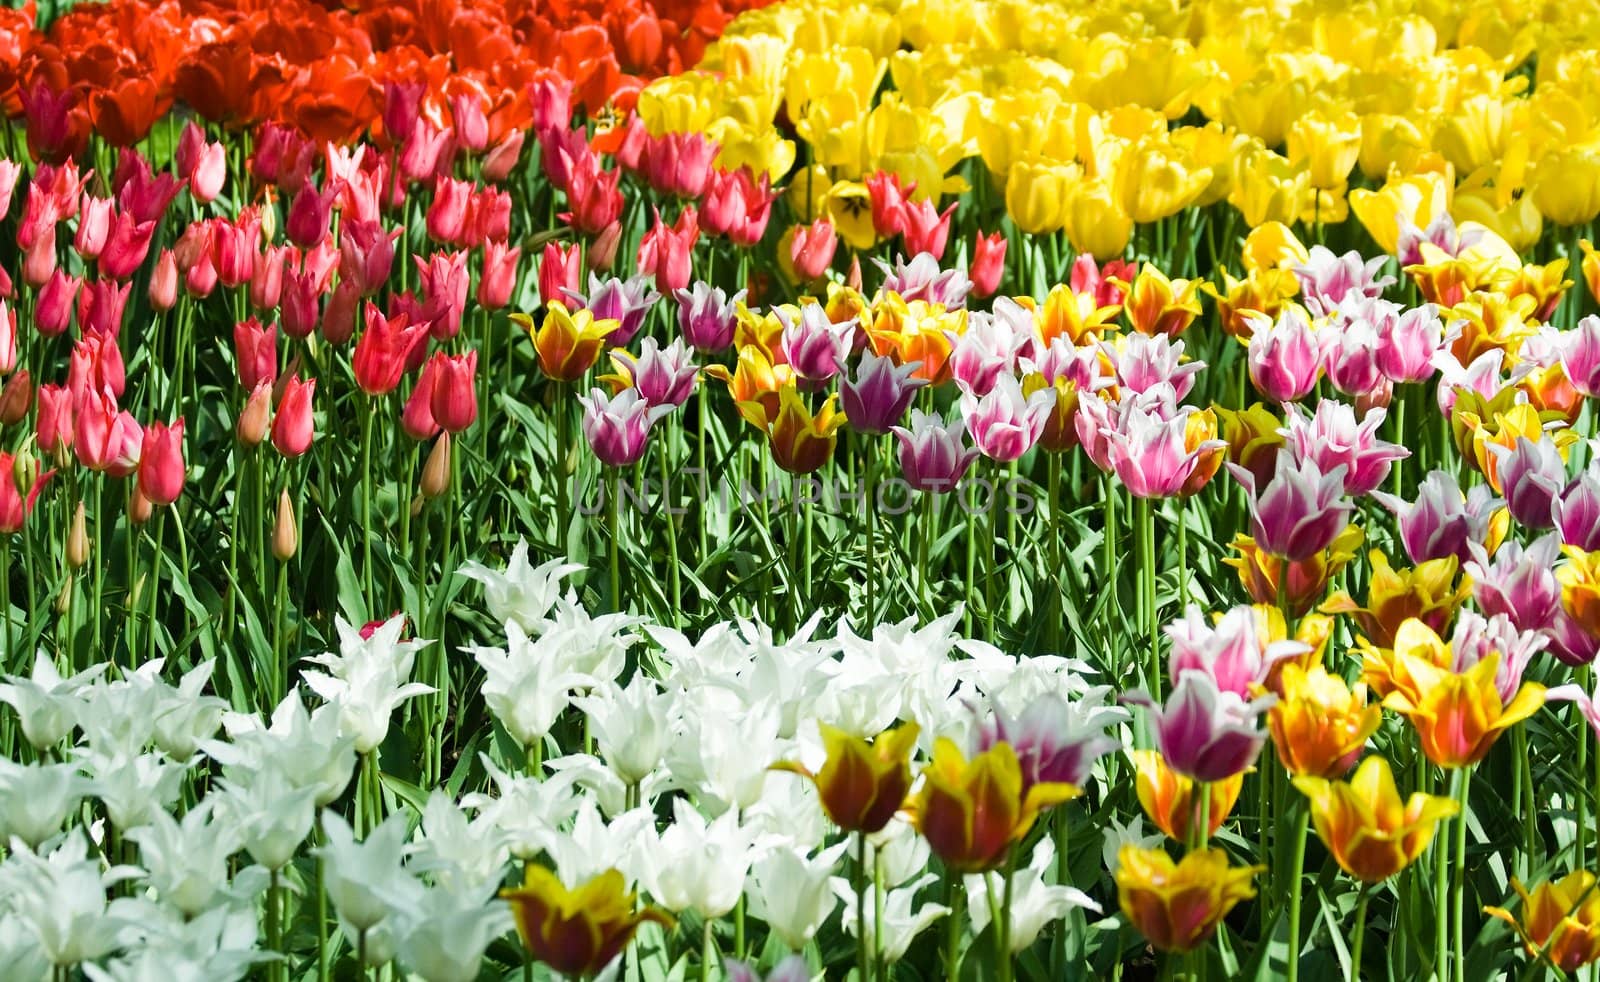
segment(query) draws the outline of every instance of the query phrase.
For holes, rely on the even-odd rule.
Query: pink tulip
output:
[[[308,450],[314,438],[313,401],[317,381],[314,377],[302,383],[298,375],[292,375],[287,379],[272,422],[271,441],[280,454],[291,459],[301,456]]]
[[[1341,464],[1325,474],[1312,459],[1296,461],[1289,450],[1281,450],[1272,480],[1258,489],[1255,477],[1249,470],[1229,462],[1228,469],[1247,491],[1252,519],[1252,534],[1259,548],[1270,554],[1296,561],[1306,559],[1325,550],[1346,526],[1352,503],[1344,499],[1345,467]]]
[[[683,405],[693,391],[699,369],[691,361],[689,347],[679,338],[663,349],[654,337],[645,337],[642,342],[640,355],[635,356],[620,347],[612,349],[610,356],[618,371],[631,381],[631,385],[650,406],[669,406],[674,408]]]
[[[1377,388],[1384,377],[1377,364],[1378,333],[1372,323],[1359,317],[1343,318],[1336,315],[1334,322],[1324,329],[1324,363],[1329,381],[1338,392],[1359,397]]]
[[[1106,433],[1110,463],[1120,482],[1137,498],[1166,498],[1180,495],[1204,454],[1227,446],[1222,440],[1205,440],[1192,450],[1187,447],[1188,416],[1197,410],[1192,407],[1175,407],[1169,389],[1154,389],[1143,397],[1129,391],[1125,410],[1120,415],[1117,426]]]
[[[160,220],[183,186],[177,177],[164,171],[159,173],[153,172],[148,161],[132,148],[122,148],[112,182],[120,210],[129,213],[134,223],[156,222]]]
[[[18,346],[16,313],[4,299],[0,299],[0,377],[16,370]]]
[[[665,294],[687,287],[691,278],[693,249],[699,237],[698,215],[693,205],[685,208],[674,225],[666,226],[657,211],[655,224],[641,238],[637,261],[640,272],[653,275],[657,290]]]
[[[827,381],[839,373],[850,352],[856,325],[854,319],[836,323],[830,321],[825,308],[816,303],[807,303],[796,312],[792,308],[776,307],[775,312],[783,327],[780,344],[784,359],[800,377],[813,382]]]
[[[1239,774],[1254,764],[1268,734],[1259,724],[1260,716],[1277,701],[1272,694],[1249,701],[1234,692],[1220,690],[1215,679],[1204,671],[1189,670],[1181,672],[1164,706],[1158,706],[1148,694],[1136,691],[1123,697],[1125,702],[1147,708],[1154,722],[1156,746],[1172,770],[1198,781],[1221,781]]]
[[[1497,614],[1487,618],[1475,611],[1465,610],[1457,619],[1450,643],[1453,660],[1449,670],[1461,674],[1492,655],[1499,659],[1496,675],[1496,687],[1503,703],[1509,704],[1520,689],[1524,672],[1534,656],[1544,649],[1549,642],[1547,637],[1536,632],[1519,630],[1508,616]]]
[[[1592,314],[1581,319],[1575,328],[1562,334],[1559,346],[1561,362],[1572,385],[1581,395],[1591,398],[1600,397],[1600,317]]]
[[[424,116],[416,120],[414,129],[404,141],[398,164],[398,173],[406,182],[417,182],[432,178],[438,170],[440,161],[453,141],[453,131],[448,128],[440,128]]]
[[[421,115],[421,104],[428,87],[424,82],[401,82],[387,79],[384,88],[384,104],[382,116],[384,133],[394,145],[404,144],[414,130]]]
[[[732,343],[737,322],[737,305],[743,299],[745,291],[739,291],[730,298],[722,290],[703,282],[696,282],[691,289],[677,289],[673,295],[678,305],[678,322],[685,341],[701,353],[715,353],[727,349]]]
[[[950,492],[956,488],[979,453],[977,449],[964,445],[965,423],[959,415],[953,417],[947,425],[938,415],[911,410],[911,427],[894,426],[890,428],[900,445],[898,457],[903,478],[911,488],[920,492],[937,494]]]
[[[420,442],[430,440],[439,434],[441,427],[433,412],[433,397],[437,380],[438,369],[435,359],[430,359],[423,366],[402,410],[401,427],[411,438]]]
[[[1254,608],[1248,605],[1233,607],[1215,622],[1192,604],[1186,610],[1183,619],[1168,624],[1164,631],[1170,639],[1169,674],[1175,684],[1185,671],[1197,671],[1211,677],[1219,691],[1249,698],[1254,685],[1265,684],[1277,662],[1308,652],[1308,645],[1292,640],[1273,641],[1261,633]]]
[[[1443,343],[1443,325],[1435,305],[1427,304],[1406,311],[1397,318],[1386,319],[1380,323],[1376,361],[1381,372],[1395,383],[1420,382],[1429,379],[1435,372],[1434,357]]]
[[[32,512],[40,494],[55,471],[37,473],[22,482],[27,487],[19,487],[18,478],[26,476],[16,466],[16,458],[11,454],[0,450],[0,534],[14,535],[22,531],[27,518]]]
[[[973,286],[960,269],[943,270],[931,255],[920,254],[907,261],[898,261],[891,267],[879,261],[878,265],[886,274],[882,289],[884,293],[893,292],[909,303],[915,300],[921,300],[950,309],[963,307],[967,296]]]
[[[458,244],[462,242],[467,225],[475,184],[442,176],[435,183],[433,200],[427,211],[426,226],[429,237],[437,242],[448,244]]]
[[[519,129],[513,129],[491,148],[483,159],[481,175],[484,180],[497,183],[504,183],[509,177],[519,161],[525,142],[525,133]]]
[[[742,167],[734,172],[712,171],[701,210],[702,225],[709,234],[726,237],[737,246],[749,248],[760,242],[769,221],[772,204],[775,198],[765,171],[758,177],[753,176],[748,168]]]
[[[862,356],[853,378],[845,378],[841,384],[841,403],[850,428],[862,434],[886,434],[902,419],[919,389],[928,384],[928,380],[914,377],[914,373],[921,363],[915,362],[897,366],[892,359],[868,351]]]
[[[1300,309],[1290,306],[1274,321],[1264,315],[1245,314],[1254,331],[1248,345],[1247,364],[1250,381],[1264,397],[1278,403],[1291,403],[1306,396],[1314,389],[1322,371],[1322,342]]]
[[[1172,388],[1174,401],[1181,401],[1193,387],[1196,375],[1205,368],[1205,362],[1183,361],[1184,341],[1174,341],[1165,334],[1148,335],[1133,333],[1120,338],[1117,344],[1102,341],[1101,348],[1110,358],[1119,385],[1136,393],[1145,393],[1165,383]]]
[[[1587,470],[1569,483],[1552,504],[1552,520],[1564,544],[1590,551],[1600,549],[1600,468],[1592,464]]]
[[[70,324],[77,305],[77,297],[82,285],[81,278],[69,276],[61,270],[54,270],[40,289],[34,300],[34,324],[38,331],[45,336],[58,336],[66,331]]]
[[[1339,256],[1320,244],[1310,248],[1308,262],[1291,268],[1300,283],[1302,294],[1313,315],[1328,316],[1349,297],[1380,297],[1384,287],[1394,282],[1391,277],[1378,277],[1377,272],[1388,259],[1383,256],[1364,262],[1359,253],[1352,250]]]
[[[1558,607],[1551,624],[1542,632],[1549,640],[1549,651],[1557,660],[1566,665],[1576,667],[1593,664],[1600,655],[1600,639],[1585,629],[1583,625],[1564,608]]]
[[[1546,534],[1525,548],[1515,540],[1504,542],[1491,559],[1479,543],[1468,543],[1472,559],[1463,565],[1463,571],[1471,580],[1474,599],[1487,615],[1504,615],[1521,631],[1536,631],[1550,627],[1561,604],[1561,586],[1554,573],[1561,546],[1558,536]]]
[[[131,282],[119,283],[113,280],[99,279],[86,282],[78,294],[77,316],[80,332],[85,336],[99,334],[115,339],[120,333],[124,314],[132,286]]]
[[[544,246],[538,270],[538,283],[541,302],[547,305],[554,301],[566,301],[565,290],[576,290],[581,287],[581,247],[575,243],[566,248],[552,241]]]
[[[824,218],[819,218],[808,225],[797,226],[790,247],[790,258],[797,275],[804,281],[816,280],[827,270],[833,259],[837,246],[837,236],[831,222]]]
[[[172,249],[162,249],[150,279],[148,290],[148,298],[153,309],[157,311],[167,311],[176,305],[178,290],[178,270]]]
[[[110,395],[89,391],[75,408],[75,425],[73,448],[81,464],[91,470],[105,472],[114,477],[126,477],[136,471],[143,442],[143,430],[128,412],[120,411]]]
[[[1348,405],[1331,400],[1321,400],[1314,414],[1308,416],[1300,405],[1290,405],[1285,416],[1285,426],[1278,431],[1283,436],[1296,461],[1313,460],[1319,471],[1325,474],[1340,466],[1345,468],[1345,493],[1354,496],[1365,495],[1380,486],[1388,476],[1392,462],[1411,456],[1409,449],[1378,439],[1378,431],[1386,416],[1385,409],[1372,409],[1358,422],[1355,411]]]
[[[976,312],[970,314],[966,331],[961,334],[945,331],[952,346],[947,364],[952,377],[963,391],[982,397],[991,390],[1002,375],[1012,375],[1016,369],[1020,352],[1033,337],[1031,330],[1026,333],[1014,330],[1009,323],[988,313]]]
[[[580,399],[585,411],[582,426],[585,436],[596,455],[605,466],[618,467],[632,466],[643,455],[651,428],[659,420],[672,412],[673,407],[669,405],[650,406],[636,389],[628,388],[609,398],[604,390],[597,387]]]
[[[919,201],[907,201],[902,209],[904,238],[907,252],[912,255],[929,254],[936,260],[941,260],[947,244],[951,219],[958,203],[952,202],[943,212],[939,212],[933,199],[923,199]]]
[[[83,259],[92,260],[99,256],[109,236],[115,202],[109,198],[96,198],[85,191],[79,210],[79,225],[74,238],[74,248]]]
[[[618,320],[620,327],[607,338],[610,344],[620,346],[628,344],[644,325],[649,312],[661,296],[650,288],[650,277],[644,274],[634,276],[624,280],[614,277],[603,279],[591,273],[588,281],[590,290],[587,297],[573,289],[563,288],[562,293],[569,309],[583,308],[589,310],[597,320]]]
[[[430,362],[436,367],[431,396],[433,417],[445,431],[454,434],[459,433],[471,426],[478,416],[475,382],[478,359],[477,350],[470,350],[462,355],[450,355],[438,351]]]
[[[0,218],[4,218],[9,211],[14,191],[19,179],[22,169],[19,163],[8,160],[0,160]]]
[[[176,150],[175,157],[179,177],[188,183],[192,197],[202,204],[212,201],[220,192],[227,177],[226,148],[222,142],[211,143],[206,141],[204,131],[191,121],[185,125]]]
[[[1023,795],[1035,784],[1050,782],[1082,785],[1089,777],[1095,760],[1121,747],[1120,741],[1105,734],[1105,727],[1126,719],[1126,712],[1120,708],[1095,705],[1087,708],[1081,703],[1070,703],[1056,692],[1045,692],[1032,699],[1020,715],[1014,718],[997,708],[993,716],[978,727],[974,750],[981,753],[1001,742],[1008,743],[1016,753],[1022,771]]]
[[[419,273],[419,288],[426,301],[424,307],[430,335],[436,340],[443,341],[454,337],[459,333],[466,306],[470,277],[465,250],[451,253],[437,253],[425,260],[421,257],[413,257]]]
[[[963,392],[960,401],[962,415],[979,451],[997,462],[1006,463],[1016,460],[1033,447],[1042,433],[1055,404],[1056,392],[1053,388],[1043,388],[1024,398],[1020,384],[1013,376],[1001,375],[990,392],[980,397],[971,392]]]
[[[339,269],[342,281],[354,284],[359,296],[370,296],[383,287],[389,279],[395,253],[395,241],[401,233],[400,228],[387,233],[377,222],[350,221],[341,225],[340,238]]]
[[[144,430],[137,472],[137,487],[151,503],[158,506],[172,504],[181,495],[186,472],[182,448],[184,422],[180,416],[170,427],[157,421]]]
[[[1548,529],[1554,526],[1552,507],[1566,484],[1566,466],[1553,441],[1543,436],[1537,441],[1519,436],[1512,447],[1490,442],[1488,449],[1496,456],[1496,473],[1512,518],[1529,529]]]
[[[1373,496],[1396,516],[1401,540],[1413,564],[1454,555],[1463,562],[1470,558],[1469,542],[1483,543],[1487,540],[1491,518],[1503,503],[1487,485],[1477,485],[1464,495],[1455,479],[1445,472],[1434,470],[1426,476],[1419,487],[1417,500],[1409,503],[1390,494],[1375,492]]]
[[[490,240],[483,245],[482,269],[476,293],[476,299],[479,305],[489,310],[502,309],[510,303],[516,283],[517,265],[521,257],[521,247],[508,248],[505,242]]]

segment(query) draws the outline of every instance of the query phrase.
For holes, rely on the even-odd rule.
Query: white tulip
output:
[[[569,703],[572,689],[596,684],[591,676],[566,670],[561,637],[552,635],[531,639],[515,621],[505,623],[507,648],[467,646],[460,650],[472,654],[486,676],[481,690],[486,704],[495,717],[519,745],[526,747],[545,738]]]
[[[904,956],[912,940],[931,923],[949,913],[949,908],[940,904],[925,904],[914,913],[911,908],[917,891],[938,878],[929,872],[901,889],[886,890],[883,900],[882,955],[890,963],[896,962]],[[858,936],[857,903],[856,893],[844,878],[835,878],[832,882],[834,892],[844,902],[842,924],[844,931],[853,937]],[[865,905],[865,922],[869,937],[877,937],[875,900],[869,893]]]
[[[19,765],[7,759],[0,759],[0,837],[16,837],[34,849],[57,832],[82,799],[96,790],[94,783],[84,776],[76,763]]]
[[[766,922],[770,930],[792,950],[798,951],[804,948],[837,906],[838,899],[831,890],[831,876],[849,842],[841,842],[808,858],[806,852],[788,847],[778,847],[752,868],[754,887],[749,896],[752,913]]]
[[[574,700],[574,704],[586,714],[591,732],[606,763],[625,784],[638,784],[655,771],[662,761],[676,716],[677,701],[674,693],[661,691],[657,683],[642,672],[638,672],[625,689],[609,683],[596,689],[592,694]]]
[[[341,617],[335,617],[341,651],[323,653],[308,660],[327,667],[327,672],[304,671],[303,676],[310,689],[340,710],[341,732],[353,736],[357,753],[371,753],[386,737],[393,711],[408,698],[435,691],[431,686],[408,682],[416,652],[432,642],[427,640],[399,641],[406,620],[404,615],[395,615],[376,629],[368,639]]]
[[[640,836],[639,877],[652,897],[665,908],[676,913],[692,909],[702,918],[719,918],[732,910],[743,892],[746,877],[753,858],[753,830],[741,825],[736,811],[729,810],[710,823],[684,798],[674,799],[674,822],[661,833],[650,830]]]
[[[37,651],[31,676],[6,675],[6,684],[0,686],[0,701],[11,705],[18,714],[24,736],[34,748],[43,750],[54,747],[62,741],[77,724],[83,701],[83,692],[91,682],[105,671],[109,664],[102,663],[66,679],[60,676],[52,659],[42,651]]]
[[[485,603],[491,616],[499,623],[514,622],[528,634],[539,634],[549,612],[558,599],[562,581],[573,573],[583,570],[583,565],[551,561],[534,568],[529,565],[527,558],[528,549],[526,541],[520,540],[513,550],[506,568],[503,572],[492,570],[480,563],[469,561],[459,568],[461,575],[484,584]]]
[[[458,893],[441,886],[427,889],[405,904],[398,905],[392,915],[399,938],[398,957],[405,967],[426,982],[472,982],[478,978],[482,957],[489,944],[512,928],[512,917],[505,904],[493,902],[494,885],[474,892]]]
[[[224,766],[224,776],[234,776],[236,772],[253,772],[276,760],[293,760],[296,766],[287,776],[296,787],[312,787],[316,806],[325,806],[339,797],[348,785],[356,765],[355,737],[340,732],[340,713],[336,706],[321,706],[308,714],[299,691],[295,688],[274,709],[269,726],[263,726],[256,715],[224,714],[223,726],[230,740],[205,741],[200,749]]]
[[[1040,840],[1033,852],[1028,866],[1014,871],[1010,888],[1010,933],[1008,937],[1010,951],[1017,953],[1032,945],[1047,924],[1064,918],[1074,908],[1086,908],[1099,914],[1101,907],[1080,890],[1070,886],[1046,883],[1046,876],[1054,877],[1056,853],[1052,840],[1047,837]],[[981,933],[990,922],[985,876],[969,875],[965,879],[969,910],[974,932]]]
[[[327,844],[312,850],[323,862],[325,890],[341,920],[349,923],[357,932],[369,931],[386,917],[393,899],[421,889],[416,878],[402,867],[409,817],[402,811],[390,815],[363,840],[357,841],[349,824],[336,812],[328,810],[322,813],[322,826]]]
[[[163,810],[152,811],[147,824],[129,831],[126,838],[137,843],[148,881],[162,901],[170,904],[186,916],[192,917],[207,909],[228,882],[228,861],[243,845],[241,836],[229,822],[213,820],[216,796],[203,800],[184,815],[181,823]]]

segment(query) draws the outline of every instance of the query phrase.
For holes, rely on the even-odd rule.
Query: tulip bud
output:
[[[80,500],[77,504],[66,543],[66,559],[70,568],[75,569],[80,568],[86,564],[89,558],[90,547],[86,527],[86,511],[84,503]]]
[[[53,611],[59,615],[66,614],[70,608],[70,603],[74,590],[74,576],[68,575],[64,580],[62,588],[53,603]]]
[[[32,403],[33,389],[29,372],[24,369],[18,371],[9,378],[0,390],[0,425],[14,425],[24,420]]]
[[[587,267],[594,272],[606,272],[612,269],[621,239],[621,225],[617,222],[612,222],[599,233],[590,247],[587,256]]]
[[[241,444],[247,447],[256,447],[266,438],[271,417],[273,386],[270,382],[262,381],[256,385],[240,413],[236,427],[236,434]]]
[[[437,440],[424,465],[420,482],[420,489],[423,496],[429,499],[436,498],[442,495],[449,489],[451,477],[451,436],[449,432],[443,432]]]
[[[174,254],[171,249],[163,249],[160,253],[149,283],[148,294],[151,306],[155,311],[168,311],[176,304],[178,285],[178,271]]]
[[[276,520],[272,537],[272,551],[275,558],[281,562],[286,562],[293,558],[298,548],[298,533],[293,505],[286,489],[280,491]]]
[[[153,511],[153,504],[143,493],[135,482],[130,493],[127,508],[127,512],[130,523],[134,525],[142,525],[149,520]]]

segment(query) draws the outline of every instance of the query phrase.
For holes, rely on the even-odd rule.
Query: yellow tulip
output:
[[[821,200],[819,211],[831,220],[839,237],[852,248],[863,251],[871,249],[879,241],[872,214],[871,197],[866,184],[855,181],[838,181],[831,186]]]
[[[832,821],[844,831],[879,832],[903,805],[911,783],[909,761],[920,731],[916,723],[908,723],[884,732],[871,742],[851,735],[826,724],[818,724],[826,755],[822,769],[814,774],[797,764],[787,763],[776,765],[777,769],[792,771],[810,779],[816,786],[824,809]]]
[[[1315,114],[1303,116],[1291,123],[1287,135],[1287,153],[1291,162],[1306,168],[1311,186],[1320,190],[1342,189],[1359,156],[1361,144],[1361,121],[1353,112],[1325,115]]]
[[[1122,208],[1108,183],[1103,180],[1081,180],[1072,188],[1067,203],[1065,227],[1069,241],[1077,252],[1092,254],[1097,260],[1104,261],[1120,256],[1126,248],[1132,233],[1132,220]]]
[[[1286,223],[1298,221],[1310,195],[1309,173],[1278,154],[1259,146],[1252,146],[1235,159],[1234,186],[1227,200],[1240,211],[1247,224],[1253,227],[1274,221]]]
[[[1135,223],[1146,224],[1168,217],[1184,209],[1211,183],[1210,168],[1192,165],[1165,140],[1144,140],[1131,147],[1117,166],[1114,177],[1116,196],[1121,208]]]
[[[1073,185],[1078,178],[1076,168],[1043,160],[1017,162],[1012,165],[1006,181],[1006,208],[1018,230],[1031,234],[1049,234],[1060,230],[1066,225],[1068,201]]]
[[[1367,231],[1385,252],[1395,254],[1398,249],[1399,227],[1398,220],[1402,218],[1419,228],[1426,228],[1436,217],[1449,209],[1453,181],[1444,174],[1428,172],[1404,177],[1391,178],[1380,190],[1357,189],[1349,193],[1349,205]]]
[[[1464,579],[1458,582],[1459,560],[1452,556],[1425,561],[1414,568],[1395,570],[1382,550],[1374,549],[1367,554],[1371,571],[1365,606],[1359,606],[1348,593],[1340,592],[1323,605],[1323,612],[1348,614],[1353,618],[1367,640],[1379,648],[1392,648],[1401,625],[1418,618],[1435,632],[1446,630],[1470,591],[1470,583]]]
[[[1330,778],[1346,773],[1381,722],[1382,712],[1378,704],[1367,705],[1364,686],[1352,691],[1340,677],[1330,674],[1320,665],[1307,670],[1288,663],[1279,675],[1280,700],[1268,711],[1268,727],[1280,761],[1291,775]]]
[[[1530,183],[1533,203],[1544,216],[1559,225],[1570,226],[1585,224],[1600,216],[1600,151],[1583,148],[1570,148],[1548,154],[1535,165]]]
[[[1502,907],[1486,906],[1484,912],[1508,923],[1515,929],[1530,957],[1547,957],[1560,971],[1570,974],[1600,958],[1600,893],[1595,890],[1596,878],[1592,873],[1580,870],[1568,874],[1564,877],[1539,884],[1531,894],[1514,877],[1511,884],[1522,901],[1521,921]]]
[[[1074,785],[1041,781],[1024,790],[1022,770],[1014,749],[1003,741],[968,760],[951,740],[941,737],[936,743],[932,762],[924,769],[922,789],[912,807],[916,825],[935,854],[951,868],[968,874],[994,869],[1004,861],[1013,843],[1025,836],[1041,812],[1082,793]]]
[[[1162,847],[1144,849],[1130,843],[1120,849],[1115,877],[1120,906],[1125,916],[1157,950],[1185,953],[1205,943],[1214,933],[1218,924],[1236,904],[1255,895],[1251,880],[1264,866],[1230,867],[1225,851],[1213,848],[1191,850],[1176,864]]]
[[[1406,800],[1401,799],[1388,761],[1374,755],[1363,761],[1347,783],[1314,776],[1295,777],[1294,784],[1309,799],[1312,821],[1318,835],[1344,871],[1364,883],[1378,883],[1406,868],[1425,851],[1439,822],[1456,814],[1460,808],[1454,800],[1415,792]]]

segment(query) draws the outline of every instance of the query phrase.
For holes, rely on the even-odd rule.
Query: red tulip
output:
[[[34,301],[34,324],[41,334],[48,336],[59,336],[70,326],[82,280],[68,275],[57,268],[41,287]]]
[[[874,229],[881,238],[889,238],[902,233],[905,228],[905,214],[906,197],[914,190],[915,182],[905,187],[901,186],[899,176],[893,173],[880,171],[865,180],[868,189]]]
[[[125,477],[134,472],[138,465],[143,439],[143,430],[128,412],[119,410],[114,399],[102,392],[88,391],[74,408],[75,422],[72,446],[80,463],[94,471],[102,471],[116,477]]]
[[[662,221],[658,210],[655,214],[655,225],[642,237],[636,264],[641,272],[655,275],[656,290],[665,295],[687,287],[692,274],[692,252],[699,235],[698,216],[693,205],[685,208],[674,225],[668,227]]]
[[[144,431],[137,473],[137,481],[140,492],[154,505],[166,505],[174,503],[182,492],[185,476],[185,465],[182,448],[184,421],[180,416],[170,427],[162,423],[153,423]]]
[[[18,483],[19,470],[16,459],[12,454],[0,451],[0,534],[15,534],[21,531],[28,516],[33,510],[39,494],[55,471],[37,473],[37,464],[31,468],[34,472],[25,491]]]
[[[390,320],[370,301],[365,308],[365,328],[357,342],[352,361],[352,367],[357,384],[367,395],[384,396],[397,387],[415,345],[426,342],[425,325],[409,323],[409,318],[402,314]]]
[[[802,280],[812,280],[821,276],[829,268],[837,246],[837,235],[830,221],[820,217],[809,225],[796,226],[790,248],[790,257],[796,272]]]
[[[13,373],[0,389],[0,425],[11,426],[23,421],[31,407],[33,392],[30,373],[25,369]]]
[[[332,205],[337,188],[331,185],[320,190],[307,183],[292,199],[285,221],[285,234],[291,242],[304,248],[314,247],[327,237],[330,226]]]
[[[436,370],[432,390],[432,415],[443,429],[451,433],[459,433],[472,425],[477,416],[475,381],[478,357],[477,350],[470,350],[464,355],[447,355],[442,352],[436,353],[430,363]]]
[[[58,457],[72,448],[75,431],[75,417],[71,392],[65,387],[53,384],[43,384],[38,389],[38,412],[36,420],[37,444],[42,451]]]
[[[554,301],[567,302],[565,290],[580,291],[582,287],[582,250],[577,243],[564,247],[556,242],[545,244],[538,272],[539,291],[542,303],[547,305]]]
[[[301,456],[309,449],[314,437],[314,425],[312,413],[313,398],[317,380],[313,378],[303,382],[297,374],[288,377],[272,423],[271,442],[281,455],[291,459]]]
[[[976,298],[986,298],[997,292],[1003,273],[1008,241],[998,232],[985,236],[980,232],[975,241],[973,254],[968,275],[973,284],[972,293]]]
[[[506,243],[494,240],[485,242],[482,260],[482,268],[476,296],[477,302],[486,309],[493,310],[504,308],[509,304],[516,282],[516,267],[521,254],[520,248],[508,248]]]
[[[436,359],[430,359],[423,367],[401,413],[401,426],[408,436],[420,442],[431,439],[440,432],[440,426],[433,414],[433,394],[437,377]]]
[[[426,226],[429,237],[435,241],[447,244],[458,244],[462,239],[468,219],[475,184],[442,176],[435,183],[435,194],[426,216]]]
[[[235,325],[233,333],[240,385],[247,391],[253,390],[263,382],[270,383],[276,380],[277,370],[276,326],[269,325],[264,327],[256,318],[252,317]]]
[[[952,215],[957,203],[950,204],[943,212],[939,212],[934,200],[924,199],[916,202],[907,201],[902,209],[904,225],[903,232],[907,252],[914,256],[925,253],[932,255],[936,259],[941,259],[947,243]]]

